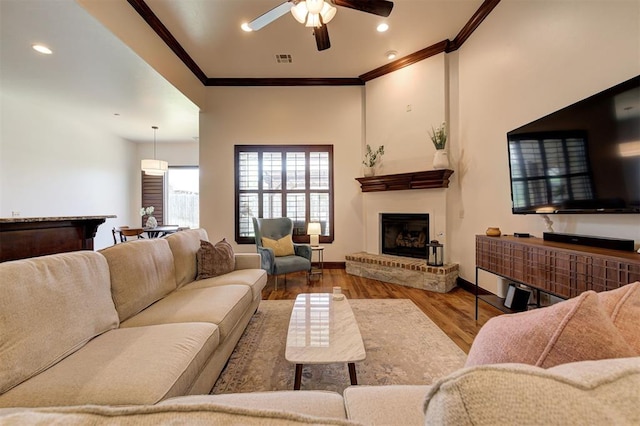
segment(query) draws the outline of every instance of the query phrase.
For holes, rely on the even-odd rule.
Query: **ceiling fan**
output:
[[[374,14],[379,16],[388,17],[392,11],[394,2],[385,0],[289,0],[263,14],[247,24],[243,24],[243,28],[247,31],[257,31],[272,22],[289,12],[291,12],[295,19],[306,26],[314,28],[314,35],[316,40],[317,48],[320,52],[331,47],[326,23],[327,24],[336,14],[336,9],[333,5],[345,7],[368,13]]]

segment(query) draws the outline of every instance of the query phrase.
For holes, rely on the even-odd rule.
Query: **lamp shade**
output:
[[[310,242],[312,246],[318,246],[319,244],[319,236],[321,233],[321,224],[317,222],[310,222],[308,225],[307,234],[310,235]]]
[[[162,175],[168,171],[168,163],[167,161],[151,159],[142,159],[141,162],[141,168],[146,174],[151,175]]]

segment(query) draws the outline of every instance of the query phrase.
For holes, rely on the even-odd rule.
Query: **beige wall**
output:
[[[432,169],[433,156],[435,149],[428,135],[431,126],[437,127],[446,119],[446,54],[441,54],[411,66],[368,82],[366,86],[365,114],[366,118],[366,142],[375,148],[381,145],[385,145],[385,152],[380,167],[375,171],[378,175],[428,170]],[[375,192],[362,194],[365,242],[364,250],[370,253],[380,253],[379,218],[381,213],[428,213],[430,221],[429,235],[431,239],[436,238],[446,245],[447,203],[447,189],[424,189],[420,190]]]
[[[546,228],[540,215],[511,215],[506,138],[506,132],[634,76],[640,74],[640,3],[636,1],[531,1],[502,1],[450,61],[452,81],[456,82],[459,97],[452,100],[452,114],[459,118],[453,122],[455,156],[465,158],[455,169],[460,180],[460,168],[469,169],[462,178],[461,187],[452,187],[450,213],[450,252],[452,259],[460,263],[462,277],[473,282],[475,261],[474,235],[482,233],[490,226],[499,226],[504,233],[525,232],[541,237]],[[554,231],[640,240],[640,223],[638,215],[553,215]],[[483,276],[483,286],[495,291],[495,277]]]
[[[222,87],[207,89],[207,106],[200,119],[200,164],[201,168],[200,195],[200,216],[201,226],[206,228],[212,240],[226,237],[229,242],[234,241],[234,165],[233,160],[234,144],[334,144],[335,241],[325,248],[325,260],[343,261],[346,254],[361,250],[363,246],[362,204],[358,182],[354,178],[360,175],[360,168],[363,125],[363,113],[362,86],[342,87],[274,87],[244,88]],[[255,252],[255,246],[251,245],[235,246],[238,251]]]

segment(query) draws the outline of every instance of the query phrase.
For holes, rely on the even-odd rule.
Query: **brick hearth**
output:
[[[346,272],[353,275],[406,286],[442,293],[446,293],[456,286],[456,282],[458,275],[458,264],[447,264],[440,267],[428,266],[425,259],[417,259],[388,255],[382,255],[360,252],[346,256]]]

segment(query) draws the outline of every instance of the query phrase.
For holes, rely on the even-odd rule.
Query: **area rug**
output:
[[[411,301],[404,299],[354,299],[349,301],[359,326],[366,352],[366,360],[356,363],[358,383],[362,385],[415,384],[429,384],[441,377],[462,367],[467,355]],[[265,300],[261,302],[258,311],[253,317],[213,389],[212,394],[293,389],[295,365],[285,361],[285,347],[288,325],[294,300],[276,301]],[[332,390],[340,393],[350,385],[348,369],[346,364],[304,365],[301,389]]]

